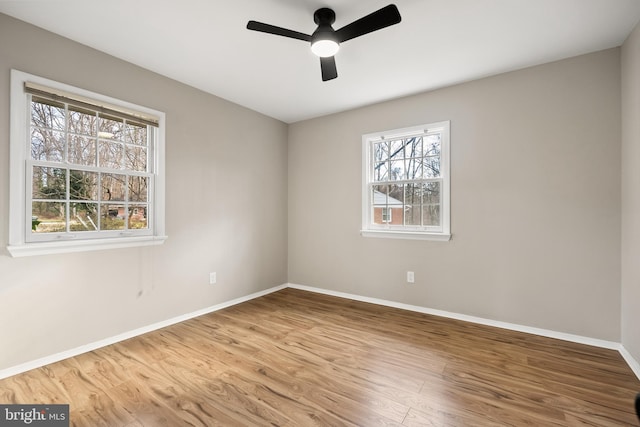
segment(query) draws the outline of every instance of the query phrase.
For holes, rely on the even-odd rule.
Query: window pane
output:
[[[107,201],[125,201],[125,195],[126,175],[112,174],[102,174],[102,200]]]
[[[405,141],[403,140],[395,140],[389,142],[389,158],[392,159],[399,159],[404,158],[404,147]]]
[[[37,233],[41,233],[66,232],[66,203],[56,202],[32,202],[32,232]]]
[[[76,232],[87,231],[98,231],[98,203],[70,203],[70,231]]]
[[[388,180],[388,168],[389,170],[388,161],[388,142],[378,142],[373,144],[373,181],[381,181]]]
[[[428,226],[440,226],[440,209],[441,199],[440,182],[431,182],[423,185],[423,218],[422,216],[423,225]]]
[[[129,205],[129,229],[144,229],[148,228],[147,213],[147,205]]]
[[[440,182],[431,182],[423,184],[423,204],[440,204]]]
[[[103,138],[119,141],[124,141],[124,125],[123,120],[118,118],[105,116],[101,116],[100,119],[99,132],[98,137]]]
[[[81,135],[91,136],[96,137],[96,124],[97,120],[96,113],[89,110],[82,109],[71,106],[69,108],[69,132]]]
[[[384,161],[386,162],[379,162],[374,164],[373,175],[373,180],[376,181],[384,181],[389,180],[389,169],[388,162]]]
[[[404,203],[404,185],[390,185],[388,194],[389,194],[388,202],[388,206],[401,208]]]
[[[440,177],[440,157],[430,157],[424,157],[424,169],[425,177],[429,178],[433,178]]]
[[[35,166],[33,168],[32,187],[32,199],[49,199],[66,200],[66,169],[49,167]]]
[[[104,168],[119,169],[122,167],[122,163],[124,152],[124,148],[121,143],[99,140],[99,166]]]
[[[94,172],[75,170],[70,170],[70,199],[75,200],[89,200],[98,201],[98,174]]]
[[[383,216],[384,209],[387,209],[388,199],[387,193],[388,189],[388,185],[372,185],[372,203],[373,213],[372,217],[375,224],[384,224],[385,222]]]
[[[406,175],[407,173],[406,179],[422,179],[423,163],[423,159],[419,158],[410,158],[405,161],[406,163]]]
[[[389,157],[389,150],[387,142],[377,142],[373,144],[373,154],[374,162],[380,162],[387,161]]]
[[[421,216],[422,194],[422,184],[407,184],[405,189],[404,221],[405,225],[421,225]]]
[[[421,226],[421,213],[422,205],[406,205],[404,208],[404,225],[411,226]]]
[[[63,160],[64,152],[65,136],[64,132],[55,131],[48,129],[32,128],[31,133],[31,159],[38,160],[55,161],[60,162]]]
[[[388,185],[372,185],[372,198],[374,206],[387,206],[387,199]]]
[[[414,157],[423,157],[422,148],[422,137],[413,137],[407,139],[406,142],[405,153],[407,158]]]
[[[101,230],[125,230],[125,209],[124,205],[114,204],[102,204],[101,207]]]
[[[441,150],[441,136],[438,132],[438,134],[433,134],[426,136],[426,140],[424,143],[424,156],[433,156],[435,155],[440,156]]]
[[[134,171],[147,172],[147,151],[146,147],[130,146],[126,146],[125,168]]]
[[[440,205],[424,205],[423,208],[423,225],[428,226],[440,226]]]
[[[68,157],[71,163],[82,165],[96,165],[96,140],[93,138],[82,136],[72,135],[70,137]]]
[[[147,146],[147,125],[140,125],[133,123],[128,123],[125,128],[125,142],[132,144],[142,145]]]
[[[31,105],[31,125],[56,130],[65,130],[65,109],[64,104],[39,98],[34,96]]]
[[[148,178],[144,177],[134,176],[129,176],[129,201],[140,202],[147,202],[148,198]]]
[[[401,180],[406,179],[405,162],[404,160],[395,160],[391,161],[390,168],[390,180]]]

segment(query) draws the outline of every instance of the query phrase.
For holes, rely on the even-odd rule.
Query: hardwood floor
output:
[[[0,381],[0,403],[70,403],[71,425],[80,426],[367,426],[610,426],[639,425],[634,410],[634,396],[640,389],[640,383],[617,352],[542,337],[290,289],[285,290]]]

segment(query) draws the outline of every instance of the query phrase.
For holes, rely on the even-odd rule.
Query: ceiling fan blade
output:
[[[401,17],[397,8],[394,4],[386,6],[337,30],[335,33],[340,43],[360,36],[398,23],[401,21]]]
[[[255,21],[248,21],[246,29],[262,32],[286,37],[311,42],[311,36],[306,34],[276,26]]]
[[[320,57],[321,68],[322,76],[322,80],[325,81],[337,78],[337,70],[336,66],[335,57],[331,56],[332,57]]]

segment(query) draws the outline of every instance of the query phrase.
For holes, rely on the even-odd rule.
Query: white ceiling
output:
[[[621,45],[640,18],[640,0],[394,0],[402,17],[401,23],[344,43],[336,58],[339,78],[322,83],[318,58],[312,54],[306,42],[250,31],[245,28],[248,20],[256,20],[310,34],[314,31],[313,12],[320,7],[331,7],[337,14],[335,30],[388,4],[393,0],[108,0],[0,0],[0,12],[10,15],[192,86],[289,123],[495,74]]]

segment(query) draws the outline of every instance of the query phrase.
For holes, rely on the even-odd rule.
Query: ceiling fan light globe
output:
[[[339,49],[339,45],[336,41],[332,40],[324,39],[319,40],[315,41],[311,44],[311,49],[314,54],[320,57],[329,57],[333,56],[337,53]]]

